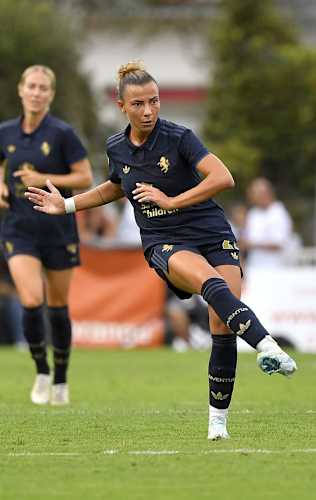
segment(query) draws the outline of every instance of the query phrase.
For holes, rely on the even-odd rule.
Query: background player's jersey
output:
[[[10,207],[6,212],[2,226],[2,239],[9,239],[14,237],[32,239],[46,245],[54,244],[59,245],[78,241],[78,237],[74,215],[52,216],[37,212],[33,209],[32,204],[23,196],[26,188],[19,177],[14,177],[14,172],[23,169],[32,169],[40,172],[61,175],[70,173],[70,165],[86,157],[86,150],[72,128],[67,124],[47,113],[38,128],[29,134],[25,133],[21,126],[21,117],[0,124],[0,162],[4,163],[5,169],[5,179],[9,188],[9,203]],[[65,197],[71,196],[71,191],[61,189],[61,193]]]
[[[149,183],[162,191],[167,195],[173,197],[198,185],[201,179],[195,166],[208,154],[207,150],[191,130],[160,118],[145,144],[139,147],[133,145],[129,139],[130,125],[123,131],[109,138],[106,147],[109,160],[109,178],[112,182],[121,184],[122,189],[134,207],[135,219],[140,229],[143,245],[145,251],[154,245],[160,244],[192,243],[199,245],[214,243],[224,236],[228,239],[235,239],[221,207],[211,199],[183,209],[165,210],[152,203],[140,203],[134,200],[132,192],[136,186],[136,182]]]

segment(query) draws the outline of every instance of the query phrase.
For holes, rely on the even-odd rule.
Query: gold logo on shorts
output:
[[[130,166],[125,165],[123,168],[123,172],[124,174],[128,174],[130,171]]]
[[[224,240],[222,243],[222,248],[225,250],[234,250],[235,248],[232,243],[228,240]]]
[[[66,247],[67,251],[72,254],[76,254],[77,253],[77,249],[78,245],[76,244],[68,244]]]
[[[44,141],[41,146],[41,150],[44,155],[47,156],[50,154],[51,148],[49,144],[47,143],[49,142]]]
[[[235,260],[238,260],[239,256],[237,252],[232,252],[230,253],[231,257]]]
[[[14,248],[14,246],[12,242],[8,241],[5,242],[5,247],[8,254],[11,254],[13,252]]]
[[[168,252],[172,251],[173,247],[173,245],[168,244],[164,244],[162,248],[162,252]]]
[[[170,163],[169,164],[169,160],[164,156],[162,156],[157,164],[161,169],[162,172],[166,174],[168,172]]]
[[[16,146],[12,144],[11,144],[7,146],[7,151],[10,153],[14,153],[16,150]]]

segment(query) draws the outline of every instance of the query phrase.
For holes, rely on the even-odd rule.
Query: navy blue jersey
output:
[[[221,207],[212,199],[182,209],[166,210],[152,203],[140,203],[133,199],[133,191],[136,187],[136,182],[150,183],[172,198],[194,187],[200,183],[201,179],[196,166],[209,152],[191,130],[168,121],[159,119],[145,144],[138,147],[131,143],[129,139],[130,125],[123,131],[110,137],[107,141],[106,149],[109,160],[109,178],[112,182],[121,184],[122,189],[134,207],[135,219],[140,229],[144,251],[157,244],[193,243],[197,245],[212,244],[224,238],[234,239],[230,226]]]
[[[23,196],[26,188],[19,177],[13,177],[14,172],[26,168],[30,168],[39,172],[63,175],[71,172],[70,165],[86,157],[87,153],[84,147],[72,128],[66,123],[48,113],[37,128],[30,134],[24,132],[21,126],[21,117],[0,124],[0,162],[4,163],[5,169],[5,178],[9,188],[9,203],[10,207],[6,212],[2,226],[2,239],[10,239],[16,237],[35,240],[46,245],[61,245],[78,241],[76,223],[74,215],[53,216],[37,212],[33,209],[32,204]],[[61,193],[65,197],[71,196],[71,191],[61,189]]]

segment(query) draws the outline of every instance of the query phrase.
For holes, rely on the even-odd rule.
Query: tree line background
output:
[[[294,23],[278,11],[273,0],[254,2],[250,0],[221,0],[216,2],[216,13],[199,24],[209,41],[206,59],[211,75],[203,126],[203,137],[209,147],[229,165],[238,181],[238,188],[225,196],[232,200],[242,198],[249,181],[258,174],[271,178],[282,198],[286,201],[298,224],[305,232],[307,242],[311,232],[313,203],[316,180],[316,50],[303,44]],[[111,26],[112,2],[95,0],[62,2],[58,0],[0,0],[0,90],[1,94],[0,121],[5,120],[21,112],[15,88],[24,68],[36,62],[49,65],[57,74],[57,91],[52,111],[74,125],[85,138],[90,151],[100,151],[104,144],[104,125],[99,122],[96,100],[90,87],[89,78],[80,71],[80,49],[85,36],[85,30],[93,16],[106,19],[104,30]],[[141,0],[134,2],[121,0],[116,7],[134,9],[141,6],[148,9],[157,7],[192,6],[193,1]],[[185,25],[192,30],[192,20],[181,17],[180,25],[177,19],[153,23],[145,28],[151,37],[156,29],[182,29]],[[142,22],[135,18],[133,29],[143,29]],[[205,8],[206,2],[200,0],[201,7]]]

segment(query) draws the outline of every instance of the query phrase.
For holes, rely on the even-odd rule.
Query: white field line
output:
[[[195,455],[197,456],[213,454],[281,454],[286,455],[295,453],[300,454],[312,454],[316,453],[316,448],[284,449],[285,450],[277,449],[263,449],[241,448],[234,448],[232,449],[217,449],[201,450],[200,452],[196,452],[173,450],[131,450],[107,449],[100,453],[95,454],[71,452],[12,452],[5,454],[1,453],[0,456],[15,457],[74,457],[78,457],[90,455],[105,455],[109,456],[113,455],[154,456],[168,456],[179,455],[190,456]]]

